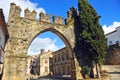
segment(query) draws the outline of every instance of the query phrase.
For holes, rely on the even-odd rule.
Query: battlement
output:
[[[50,22],[50,15],[48,14],[44,14],[42,11],[39,15],[40,17],[40,21],[43,21]]]
[[[16,6],[16,4],[12,3],[11,4],[10,13],[11,15],[9,16],[14,17],[19,17],[21,12],[21,10],[20,6]]]
[[[30,11],[28,8],[24,10],[25,15],[24,16],[25,18],[32,19],[36,19],[37,12],[34,10],[31,12]]]
[[[68,12],[67,10],[67,18],[65,20],[65,24],[66,24],[73,18],[77,16],[77,10],[73,7],[72,6]]]
[[[54,23],[63,24],[63,18],[62,17],[58,17],[54,15],[53,17],[53,21]]]
[[[14,22],[14,18],[19,17],[20,17],[21,10],[20,6],[16,6],[16,4],[15,3],[11,3],[10,5],[11,7],[10,8],[8,21],[8,25],[9,25]]]
[[[15,18],[20,17],[21,9],[18,5],[17,7],[15,3],[11,3],[10,6],[11,4],[10,10],[8,22],[8,25],[12,23],[13,23]],[[24,18],[31,19],[36,19],[37,12],[34,10],[31,12],[30,11],[28,8],[24,10]],[[73,7],[71,8],[70,9],[67,13],[67,18],[65,20],[66,25],[71,19],[77,15],[77,10]],[[42,12],[40,12],[39,16],[39,20],[42,21],[46,22],[50,22],[50,14],[46,14]],[[62,17],[59,17],[54,15],[53,18],[53,23],[60,24],[64,24],[64,21]]]

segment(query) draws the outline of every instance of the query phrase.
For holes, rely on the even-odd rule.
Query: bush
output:
[[[90,69],[90,67],[86,65],[87,66],[83,66],[83,71],[85,75],[90,76],[91,67]]]

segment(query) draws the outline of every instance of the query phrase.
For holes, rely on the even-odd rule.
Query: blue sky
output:
[[[110,25],[115,21],[120,21],[120,16],[119,18],[120,14],[120,0],[108,0],[110,1],[106,0],[88,0],[89,2],[95,9],[100,16],[102,16],[102,18],[100,20],[101,25],[106,25],[104,24],[109,25]],[[77,8],[78,10],[78,0],[63,0],[65,1],[57,0],[52,1],[54,0],[29,0],[32,2],[38,3],[38,6],[36,7],[43,7],[45,9],[46,13],[50,13],[52,15],[57,14],[55,15],[61,16],[65,18],[66,17],[66,13],[69,9],[69,8],[73,6]]]
[[[120,14],[120,0],[108,0],[110,1],[106,0],[89,0],[90,4],[95,8],[98,13],[102,18],[100,20],[101,25],[106,25],[104,24],[109,25],[110,25],[115,21],[120,21],[120,16],[119,18]]]
[[[51,16],[52,17],[54,15],[61,16],[65,19],[67,15],[67,13],[66,13],[69,9],[69,8],[73,6],[78,9],[78,0],[62,0],[64,1],[58,0],[0,0],[0,8],[3,8],[6,21],[7,23],[9,13],[10,3],[13,2],[18,6],[20,6],[22,10],[21,16],[24,16],[24,9],[29,8],[29,9],[31,12],[34,8],[37,12],[37,16],[36,19],[39,19],[39,14],[42,10],[43,12],[48,14],[48,12]],[[106,0],[88,0],[89,2],[94,8],[97,12],[99,16],[100,15],[101,16],[100,23],[105,33],[105,34],[115,30],[116,28],[116,27],[120,26],[120,0],[108,0],[110,1]],[[41,48],[45,48],[47,52],[48,49],[52,50],[56,50],[64,46],[64,43],[61,42],[59,38],[60,37],[58,37],[52,33],[50,32],[46,32],[48,33],[44,33],[40,35],[36,38],[35,39],[32,44],[28,50],[29,53],[32,54],[37,53],[41,53],[39,52]],[[42,47],[40,46],[44,44],[42,43],[47,43],[43,46],[45,47]],[[39,44],[40,43],[42,44]]]
[[[43,38],[49,38],[50,36],[51,40],[55,40],[55,46],[56,44],[58,48],[64,47],[65,44],[64,43],[61,39],[60,41],[61,38],[52,32],[50,31],[48,31],[43,33],[39,35],[38,36],[38,37]]]

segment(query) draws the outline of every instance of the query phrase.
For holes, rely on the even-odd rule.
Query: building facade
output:
[[[112,45],[115,44],[120,43],[120,26],[116,28],[116,30],[105,35],[107,39],[107,43],[108,45]]]
[[[63,77],[69,77],[70,79],[71,75],[72,65],[72,61],[70,57],[72,56],[68,53],[68,52],[66,47],[63,48],[55,52],[53,52],[53,74],[54,76]]]
[[[7,27],[6,25],[4,16],[3,11],[4,10],[0,9],[0,78],[1,78],[3,70],[4,56],[4,48],[6,43],[9,36],[8,34]]]
[[[51,73],[52,69],[51,71],[52,65],[52,60],[53,54],[52,56],[53,51],[44,52],[43,48],[41,51],[40,58],[40,76],[42,77],[43,76],[47,76],[52,75],[52,71]]]
[[[33,74],[36,75],[37,74],[41,77],[50,76],[54,77],[71,79],[72,72],[73,68],[72,62],[72,58],[71,58],[72,56],[69,52],[66,47],[65,47],[61,49],[56,51],[52,51],[48,50],[46,53],[43,48],[41,51],[41,54],[36,55],[32,56],[29,56],[27,60],[27,73],[29,74]],[[31,72],[32,70],[32,73]]]
[[[40,66],[39,55],[31,55],[33,56],[28,56],[27,60],[26,69],[26,73],[29,75],[39,75],[39,71],[41,70],[39,70],[40,68],[39,64]]]
[[[33,58],[32,56],[28,56],[27,58],[26,67],[26,73],[28,74],[32,74],[30,72],[32,68]]]

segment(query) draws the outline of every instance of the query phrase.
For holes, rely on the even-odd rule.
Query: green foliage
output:
[[[90,67],[86,65],[87,66],[83,66],[83,70],[86,75],[90,76],[91,67],[90,69]]]
[[[78,3],[79,10],[79,14],[80,24],[79,23],[80,27],[79,25],[80,31],[79,42],[83,43],[82,45],[85,49],[84,48],[84,53],[88,55],[86,56],[88,56],[90,60],[96,60],[99,64],[103,64],[106,52],[107,46],[107,41],[104,35],[104,32],[100,24],[99,25],[99,20],[100,16],[97,15],[97,13],[93,7],[89,4],[87,0],[78,0],[79,2],[78,1],[79,5]]]

